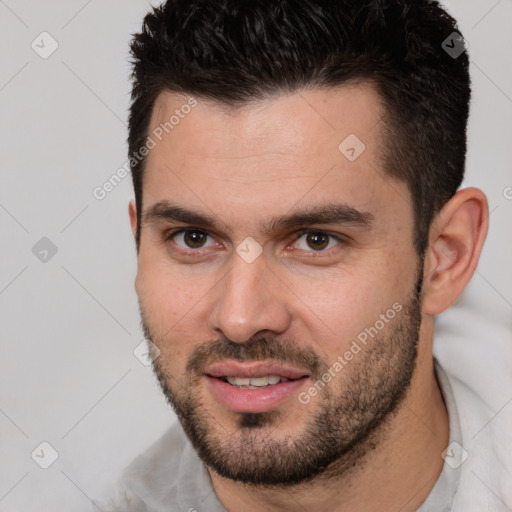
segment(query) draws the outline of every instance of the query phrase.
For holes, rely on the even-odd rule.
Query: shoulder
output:
[[[471,423],[486,417],[489,412],[495,412],[512,398],[512,331],[472,311],[461,308],[452,308],[437,319],[434,340],[434,354],[447,374],[457,399],[470,401],[474,406],[460,412]]]
[[[512,451],[512,349],[512,332],[472,311],[457,308],[453,308],[437,320],[433,354],[444,370],[450,382],[460,421],[463,448],[467,453],[467,458],[460,467],[461,471],[460,485],[454,501],[454,511],[473,510],[502,510],[503,503],[512,504],[512,489],[509,483],[512,476],[512,461],[509,455]]]
[[[160,510],[172,511],[178,508],[170,508],[178,503],[178,482],[183,453],[187,445],[187,439],[180,425],[176,422],[144,452],[136,457],[124,470],[115,488],[108,499],[99,502],[100,509],[105,512],[160,512]],[[99,506],[97,501],[94,506]]]

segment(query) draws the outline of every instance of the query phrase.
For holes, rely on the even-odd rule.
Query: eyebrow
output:
[[[262,225],[263,230],[270,233],[300,227],[310,226],[318,224],[348,224],[355,227],[370,227],[374,217],[370,212],[358,210],[342,203],[317,206],[285,215],[274,217]],[[156,203],[147,209],[143,216],[143,223],[148,223],[159,221],[179,222],[204,228],[208,230],[233,232],[223,224],[217,221],[213,216],[188,209],[178,205],[173,205],[168,201],[164,200]]]
[[[374,217],[370,212],[364,211],[360,211],[345,204],[329,204],[320,206],[316,206],[305,210],[299,211],[280,217],[275,217],[269,221],[267,230],[271,232],[311,225],[322,224],[339,224],[337,225],[349,224],[355,227],[370,227]]]
[[[220,227],[214,217],[190,210],[180,206],[171,204],[169,201],[164,200],[156,203],[147,209],[143,216],[143,223],[149,223],[159,221],[173,221],[187,224],[196,225],[211,229],[217,229]]]

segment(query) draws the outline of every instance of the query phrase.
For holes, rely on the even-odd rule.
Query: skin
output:
[[[161,353],[158,360],[170,386],[177,391],[186,379],[186,363],[195,348],[223,336],[241,344],[262,332],[294,339],[304,349],[312,348],[330,365],[349,348],[350,342],[365,328],[371,326],[395,303],[406,304],[415,285],[418,256],[413,245],[413,219],[410,195],[406,184],[386,177],[380,157],[382,146],[382,110],[378,95],[370,85],[361,84],[330,89],[316,89],[276,97],[237,109],[227,109],[204,99],[149,152],[143,188],[143,214],[162,199],[211,217],[219,223],[204,249],[187,249],[182,238],[164,240],[169,231],[197,225],[165,220],[142,221],[136,288],[142,312]],[[427,497],[443,467],[441,454],[448,444],[449,432],[447,412],[433,370],[432,348],[433,318],[455,302],[471,278],[487,232],[487,201],[482,191],[472,188],[459,191],[433,220],[425,262],[417,366],[405,398],[383,428],[373,448],[359,458],[353,468],[337,478],[320,478],[286,489],[249,486],[222,477],[209,469],[216,495],[228,511],[415,511]],[[292,212],[340,201],[374,216],[370,226],[323,224],[305,227],[343,237],[347,243],[338,245],[334,240],[326,251],[314,251],[295,229],[270,232],[262,225]],[[316,396],[307,407],[292,399],[281,406],[278,427],[270,430],[274,440],[300,436],[319,403]],[[201,381],[196,390],[217,434],[227,436],[239,428],[239,415],[222,407]],[[166,92],[158,97],[151,120],[150,132],[187,102],[187,96]],[[354,162],[347,160],[337,147],[349,134],[356,134],[367,148]],[[251,264],[245,262],[235,250],[250,235],[264,250]],[[129,203],[129,215],[134,236],[138,227],[135,203]],[[334,379],[342,387],[344,373]]]

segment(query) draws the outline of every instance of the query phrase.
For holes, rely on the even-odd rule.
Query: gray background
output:
[[[126,160],[126,115],[129,99],[128,41],[151,4],[143,0],[70,0],[32,1],[0,0],[0,127],[1,161],[0,216],[0,308],[1,322],[0,387],[0,512],[53,510],[84,511],[95,496],[117,476],[122,468],[166,429],[174,417],[159,390],[151,371],[133,353],[142,340],[134,282],[136,258],[126,207],[133,194],[129,175],[101,201],[92,196],[94,188],[102,185]],[[512,211],[512,117],[512,4],[511,0],[453,1],[447,5],[458,19],[469,46],[474,91],[469,136],[469,148],[466,184],[481,187],[489,197],[491,229],[481,261],[473,280],[458,307],[472,309],[512,329],[512,238],[510,234]],[[39,53],[48,52],[54,42],[41,32],[47,31],[59,46],[46,60],[31,47],[33,40]],[[52,461],[53,449],[59,456],[47,470],[40,467]],[[443,315],[449,324],[450,312]]]

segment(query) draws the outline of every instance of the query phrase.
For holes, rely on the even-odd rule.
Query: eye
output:
[[[186,250],[195,249],[200,249],[216,245],[216,243],[208,233],[203,230],[192,228],[184,229],[173,233],[168,236],[167,239],[173,240],[176,245],[181,248]]]
[[[294,244],[297,249],[307,251],[323,252],[340,244],[340,240],[332,235],[322,231],[310,231],[303,234],[296,240]]]

